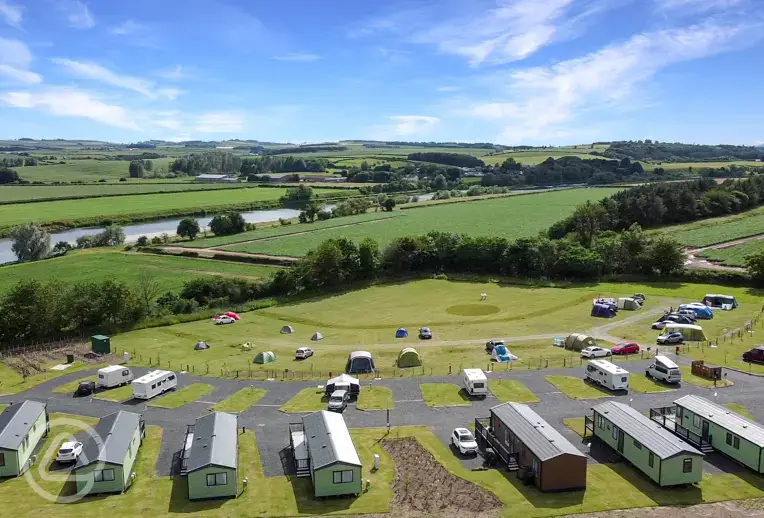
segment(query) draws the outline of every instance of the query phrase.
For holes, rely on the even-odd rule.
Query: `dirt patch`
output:
[[[458,516],[485,517],[494,516],[502,504],[495,495],[470,482],[451,474],[414,438],[382,440],[382,448],[388,453],[395,463],[395,476],[392,484],[394,495],[391,512],[392,516]]]
[[[483,316],[497,313],[501,310],[497,306],[486,304],[465,304],[461,305],[450,306],[446,310],[446,312],[453,315],[466,316]]]
[[[73,354],[76,361],[95,364],[100,362],[99,357],[91,352],[89,344],[83,343],[73,343],[69,344],[61,344],[61,346],[47,350],[32,350],[9,355],[5,357],[3,361],[10,367],[23,376],[26,377],[45,372],[47,371],[46,366],[53,362],[57,362],[64,363],[68,354]]]

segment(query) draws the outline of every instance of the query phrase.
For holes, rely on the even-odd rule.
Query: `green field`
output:
[[[252,387],[248,388],[242,389],[219,403],[215,405],[211,408],[212,411],[227,412],[242,412],[258,402],[267,392],[266,390]]]
[[[84,160],[65,160],[66,164],[43,165],[15,168],[21,178],[28,181],[38,181],[49,182],[60,181],[64,182],[79,181],[96,181],[102,179],[116,179],[129,176],[129,161],[121,160],[100,160],[86,159]],[[168,172],[169,166],[174,159],[169,158],[152,159],[155,171],[162,167]],[[122,154],[128,153],[124,150]]]
[[[434,231],[470,234],[472,236],[500,236],[510,239],[534,235],[570,214],[576,206],[588,200],[599,200],[615,192],[615,189],[595,188],[574,190],[453,203],[391,212],[390,219],[338,228],[311,232],[296,236],[288,236],[225,247],[226,250],[300,257],[326,239],[343,237],[358,241],[371,236],[383,247],[397,237],[409,236]],[[349,224],[355,222],[348,218],[341,218]]]
[[[175,182],[156,182],[148,181],[102,184],[43,186],[38,185],[10,186],[0,186],[0,202],[16,202],[28,200],[63,198],[78,198],[108,196],[117,196],[171,192],[196,191],[204,191],[237,188],[248,188],[247,184],[217,184],[191,183],[187,178],[185,183]]]
[[[269,266],[204,259],[119,252],[113,249],[98,249],[73,251],[65,256],[41,261],[8,265],[0,268],[0,293],[4,293],[22,279],[30,279],[43,282],[54,280],[58,280],[70,283],[91,281],[118,280],[131,284],[137,284],[145,273],[151,275],[161,288],[161,293],[168,291],[179,291],[185,281],[195,277],[205,277],[222,275],[254,279],[268,276],[278,268]]]
[[[733,240],[764,233],[764,206],[741,214],[717,218],[707,219],[683,225],[679,225],[662,228],[656,232],[669,234],[683,244],[688,246],[701,247]]]
[[[448,383],[424,383],[419,385],[423,399],[426,405],[430,407],[467,406],[471,404],[469,399],[464,389],[457,385]]]
[[[169,393],[169,394],[158,397],[149,402],[147,406],[172,409],[179,408],[195,401],[211,393],[215,389],[212,385],[201,383],[194,383],[183,388]]]
[[[758,239],[724,249],[716,249],[703,251],[701,255],[709,260],[716,261],[729,266],[745,266],[745,258],[749,255],[757,253],[764,250],[764,240]],[[760,230],[764,231],[764,227]]]
[[[695,170],[699,170],[705,168],[715,168],[728,167],[731,165],[758,167],[764,166],[762,162],[739,160],[735,160],[733,161],[698,162],[683,162],[669,163],[671,162],[653,163],[650,164],[650,169],[657,167],[661,167],[666,170],[682,170],[691,167]],[[647,168],[647,163],[643,162],[646,170]]]

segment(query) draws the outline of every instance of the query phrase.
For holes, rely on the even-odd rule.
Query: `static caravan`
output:
[[[174,372],[159,370],[155,370],[137,379],[132,382],[133,392],[134,398],[139,399],[150,399],[165,392],[176,388],[177,384],[177,378]]]
[[[112,365],[98,370],[97,375],[97,387],[111,388],[123,385],[131,382],[134,378],[131,370],[126,367],[118,365]]]
[[[35,401],[25,401],[25,402],[8,406],[0,416],[0,478],[19,476],[31,467],[34,458],[33,454],[40,440],[48,435],[49,427],[49,420],[46,405]]]
[[[606,360],[595,359],[588,362],[586,370],[586,378],[599,385],[613,391],[618,390],[627,390],[629,387],[629,372],[622,368]]]
[[[702,479],[702,453],[660,425],[631,407],[617,402],[609,401],[593,407],[593,417],[585,417],[586,428],[661,487],[699,483]]]
[[[463,369],[462,374],[464,388],[470,396],[475,396],[486,397],[488,394],[488,381],[486,376],[481,369]]]
[[[734,296],[719,294],[706,294],[702,302],[702,303],[710,307],[714,308],[718,308],[724,310],[731,310],[737,308],[738,304]]]
[[[213,412],[197,419],[194,425],[188,426],[181,466],[181,474],[187,474],[188,494],[189,500],[198,500],[237,497],[238,445],[238,419],[236,415],[220,412]]]

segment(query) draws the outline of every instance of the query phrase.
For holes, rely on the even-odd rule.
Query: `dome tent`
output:
[[[408,333],[406,328],[400,328],[396,331],[395,338],[406,338],[408,337]]]
[[[637,299],[631,298],[619,298],[617,304],[619,309],[632,310],[638,310],[642,308],[641,303]]]
[[[366,351],[354,351],[349,356],[345,369],[347,373],[369,373],[374,371],[375,367],[373,359],[370,353]]]
[[[203,341],[198,341],[200,342],[197,342],[194,348],[194,349],[198,351],[201,350],[205,350],[210,348],[210,347],[207,343]]]
[[[286,325],[282,327],[280,331],[281,334],[292,334],[294,333],[294,329],[290,325]]]
[[[405,348],[400,351],[397,362],[397,366],[400,368],[421,366],[422,362],[421,358],[418,352],[413,348]]]
[[[260,352],[256,355],[254,359],[254,363],[263,364],[271,362],[276,360],[276,356],[273,352],[269,351]]]
[[[594,346],[598,346],[594,338],[590,336],[583,334],[577,333],[573,333],[568,336],[565,340],[565,349],[576,351],[580,351],[587,347]]]
[[[319,332],[315,332],[311,338],[312,341],[318,341],[323,339],[325,337]]]
[[[612,318],[616,316],[616,309],[612,305],[606,304],[600,304],[598,303],[593,305],[591,313],[591,316],[605,318]]]

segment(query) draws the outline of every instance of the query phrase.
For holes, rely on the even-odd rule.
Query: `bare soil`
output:
[[[93,354],[90,349],[89,344],[83,343],[71,343],[69,344],[63,344],[59,347],[46,350],[30,350],[7,356],[3,361],[10,367],[23,376],[26,377],[41,373],[47,370],[46,366],[53,362],[65,363],[67,354],[73,354],[76,361],[95,364],[101,361],[98,356]]]
[[[764,516],[764,499],[753,499],[749,500],[720,502],[712,504],[702,504],[684,507],[660,507],[610,511],[595,513],[569,515],[569,518],[741,518],[760,517]]]
[[[395,497],[391,503],[391,516],[425,516],[454,517],[460,516],[481,517],[493,517],[503,505],[496,496],[476,485],[450,473],[423,447],[413,437],[412,438],[386,439],[381,443],[383,448],[390,456],[395,464],[395,475],[392,485]]]

